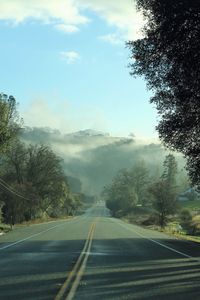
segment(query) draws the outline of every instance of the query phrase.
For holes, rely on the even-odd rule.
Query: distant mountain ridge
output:
[[[82,130],[75,132],[67,134],[65,135],[68,136],[73,136],[77,137],[84,136],[104,136],[109,137],[110,135],[111,134],[107,133],[104,132],[91,129],[84,129],[86,130]]]
[[[99,194],[107,183],[111,182],[112,179],[120,169],[129,168],[133,167],[136,162],[141,161],[145,162],[152,172],[152,175],[157,172],[161,171],[163,160],[168,152],[159,144],[152,144],[142,145],[137,143],[132,136],[127,138],[123,137],[113,137],[106,133],[101,132],[89,129],[63,135],[57,130],[49,128],[24,128],[22,135],[22,140],[27,143],[38,143],[49,144],[58,155],[64,159],[63,163],[66,174],[71,177],[80,180],[82,184],[81,190],[87,194]],[[181,165],[183,165],[182,157],[180,160]]]

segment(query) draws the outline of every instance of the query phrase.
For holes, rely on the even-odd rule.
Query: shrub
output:
[[[187,209],[183,209],[180,213],[180,223],[182,227],[187,233],[191,231],[192,225],[192,216],[191,212]]]

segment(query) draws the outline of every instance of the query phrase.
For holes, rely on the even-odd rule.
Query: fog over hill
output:
[[[27,127],[23,130],[22,139],[27,143],[40,143],[50,145],[59,156],[63,158],[64,167],[66,174],[70,177],[79,179],[82,183],[82,187],[80,187],[77,180],[76,184],[84,193],[91,194],[99,194],[105,184],[109,183],[120,169],[133,167],[136,162],[140,161],[144,161],[151,170],[152,174],[159,173],[161,172],[162,164],[167,151],[159,144],[144,144],[138,143],[131,135],[129,138],[117,137],[113,137],[106,133],[101,132],[88,129],[68,134],[62,134],[57,130],[49,128],[33,128]],[[184,163],[182,158],[178,156],[179,165],[182,169]]]

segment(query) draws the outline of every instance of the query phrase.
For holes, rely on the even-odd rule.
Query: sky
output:
[[[134,0],[8,0],[0,0],[0,34],[1,38],[0,49],[0,59],[1,71],[0,92],[14,96],[19,103],[19,111],[24,120],[26,126],[50,127],[58,129],[64,133],[87,129],[104,131],[116,136],[127,136],[131,133],[142,139],[152,139],[158,137],[155,128],[157,120],[155,108],[148,102],[151,94],[147,91],[145,81],[141,78],[130,77],[128,65],[130,61],[130,52],[125,46],[125,41],[134,40],[141,37],[141,29],[144,22],[142,16],[136,11]]]

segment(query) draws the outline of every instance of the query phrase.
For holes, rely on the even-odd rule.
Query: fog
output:
[[[62,134],[57,130],[49,128],[33,128],[27,127],[23,130],[22,139],[27,143],[41,143],[50,145],[53,149],[63,160],[64,169],[67,176],[72,177],[69,181],[73,181],[73,184],[82,192],[93,195],[101,192],[104,185],[108,184],[120,169],[129,168],[133,167],[136,162],[143,160],[151,171],[152,175],[159,175],[162,171],[162,164],[166,155],[169,153],[161,144],[149,143],[145,144],[138,141],[132,136],[128,138],[120,137],[113,137],[106,133],[90,130],[84,130],[69,134]],[[179,169],[184,168],[184,160],[180,155],[176,155],[179,165]]]

